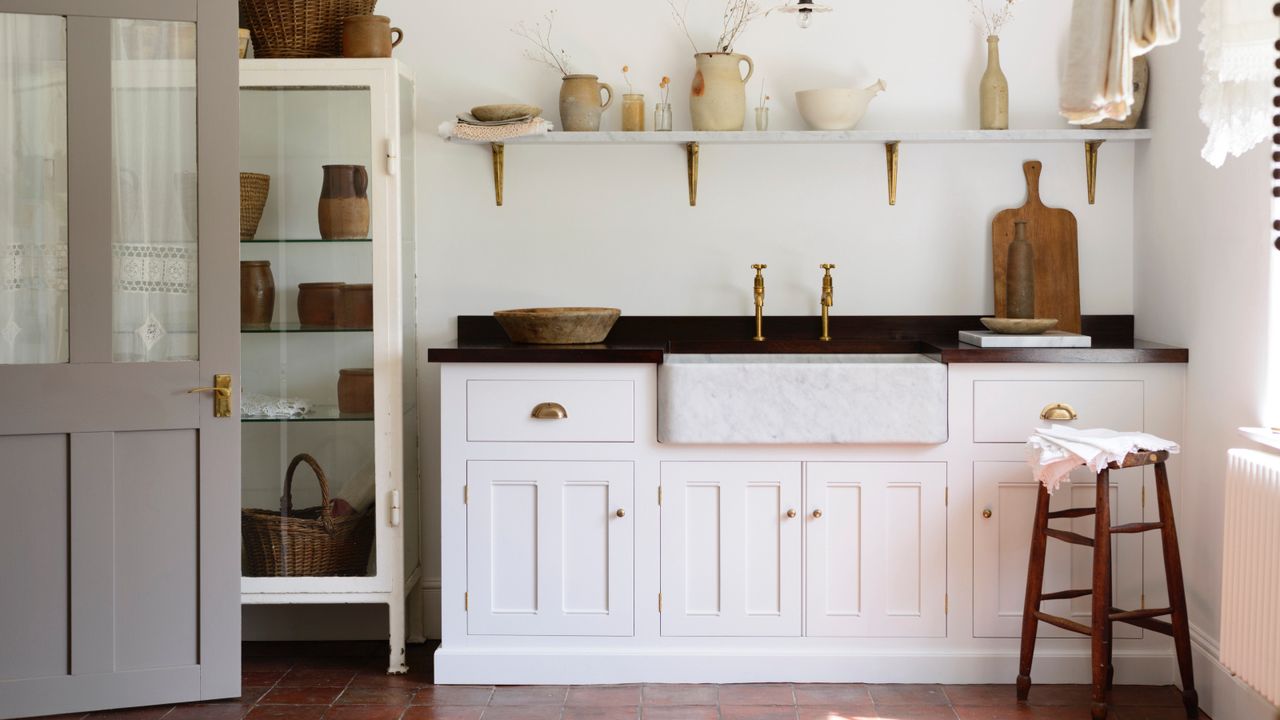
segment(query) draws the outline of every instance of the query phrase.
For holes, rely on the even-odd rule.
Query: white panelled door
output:
[[[662,502],[661,510],[662,634],[669,636],[799,636],[801,631],[800,582],[801,546],[801,464],[794,462],[665,462],[661,464]]]
[[[806,636],[943,637],[946,633],[945,601],[947,569],[946,464],[937,462],[819,462],[806,464]]]
[[[633,634],[633,565],[634,561],[633,464],[629,462],[474,461],[467,464],[468,633],[478,635],[563,635],[628,636]]]

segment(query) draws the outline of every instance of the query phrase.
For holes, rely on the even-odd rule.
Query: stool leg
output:
[[[1155,464],[1156,487],[1160,521],[1163,527],[1161,531],[1166,579],[1173,627],[1173,637],[1182,683],[1184,704],[1188,718],[1198,718],[1198,697],[1195,687],[1189,635],[1189,621],[1186,604],[1184,583],[1172,504],[1169,489],[1167,469],[1164,462]]]
[[[1108,697],[1107,680],[1111,653],[1110,622],[1109,617],[1111,605],[1111,555],[1109,495],[1110,491],[1109,472],[1105,467],[1097,476],[1096,504],[1093,565],[1091,650],[1092,666],[1092,704],[1091,711],[1093,720],[1106,720],[1108,712]]]
[[[1033,614],[1040,609],[1040,597],[1043,591],[1043,579],[1045,566],[1047,539],[1045,531],[1048,525],[1048,519],[1050,496],[1043,484],[1039,484],[1038,497],[1033,525],[1022,626],[1019,672],[1017,679],[1016,691],[1018,700],[1024,702],[1028,699],[1031,682],[1030,675],[1038,628],[1038,621]]]

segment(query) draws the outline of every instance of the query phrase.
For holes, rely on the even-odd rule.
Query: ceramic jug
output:
[[[695,55],[696,69],[692,87],[690,105],[693,129],[697,131],[741,131],[744,124],[746,105],[745,85],[753,75],[754,65],[750,57],[736,53],[699,53]],[[747,65],[746,77],[741,76],[741,65],[744,61]]]
[[[318,208],[319,231],[322,239],[363,239],[369,236],[370,207],[367,195],[368,177],[366,169],[359,165],[323,165],[323,183]]]
[[[343,18],[342,51],[345,58],[391,58],[393,48],[399,45],[405,35],[400,28],[390,26],[390,18],[380,15],[354,15]]]
[[[559,107],[562,130],[592,132],[599,131],[602,112],[612,105],[613,89],[609,84],[599,82],[597,75],[583,74],[572,74],[564,76],[559,98]],[[601,103],[601,90],[607,92],[607,99]]]

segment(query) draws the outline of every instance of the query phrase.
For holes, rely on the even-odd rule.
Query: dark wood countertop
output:
[[[779,353],[923,353],[946,363],[1187,363],[1189,350],[1135,339],[1133,316],[1084,316],[1084,334],[1092,336],[1092,348],[980,348],[958,342],[959,330],[982,328],[977,316],[842,316],[830,318],[832,342],[818,342],[819,320],[815,317],[765,317],[765,342],[753,342],[754,318],[737,316],[622,316],[604,343],[587,345],[525,345],[511,343],[492,316],[458,316],[458,342],[429,349],[427,361],[441,363],[489,362],[516,363],[662,363],[665,354],[713,353],[718,354]]]

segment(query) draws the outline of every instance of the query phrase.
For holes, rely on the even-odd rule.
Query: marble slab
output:
[[[794,130],[714,132],[710,131],[626,132],[619,131],[577,132],[554,131],[504,140],[505,144],[567,144],[571,145],[628,144],[668,144],[696,142],[706,144],[846,144],[899,142],[910,143],[1042,143],[1081,142],[1092,140],[1128,142],[1148,140],[1153,136],[1150,130],[1102,130],[1083,128],[1055,128],[1016,130],[949,130],[927,131],[859,130],[833,131]],[[451,142],[478,144],[484,142],[448,137]]]
[[[1037,335],[1021,335],[1001,334],[990,331],[959,331],[959,342],[985,348],[1091,348],[1092,340],[1090,336],[1060,331],[1050,331]]]
[[[763,354],[753,355],[669,354],[659,368],[658,407],[658,441],[671,444],[939,444],[947,442],[947,367],[923,354]]]

